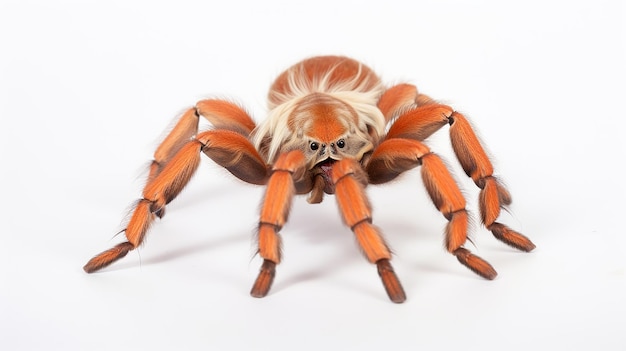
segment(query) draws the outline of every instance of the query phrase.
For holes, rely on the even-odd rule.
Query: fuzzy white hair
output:
[[[358,113],[358,123],[357,127],[361,133],[367,134],[368,130],[373,130],[379,135],[384,134],[385,119],[382,113],[377,107],[377,103],[384,90],[384,86],[373,73],[369,76],[362,76],[362,64],[359,63],[358,70],[352,79],[334,82],[330,81],[333,71],[341,62],[319,76],[308,78],[303,66],[298,65],[289,69],[286,76],[288,87],[285,93],[274,91],[270,92],[271,96],[269,104],[269,111],[268,116],[254,131],[253,140],[255,147],[259,150],[264,141],[270,140],[267,146],[267,161],[272,162],[282,146],[298,136],[289,127],[289,118],[305,96],[316,93],[321,93],[342,101],[352,107]]]

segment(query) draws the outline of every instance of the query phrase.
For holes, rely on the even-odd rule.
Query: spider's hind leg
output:
[[[477,274],[487,279],[494,279],[497,274],[495,270],[488,262],[473,254],[463,246],[467,240],[468,222],[468,215],[465,208],[466,201],[452,176],[443,162],[437,155],[433,154],[427,146],[417,140],[398,138],[386,139],[375,149],[366,167],[367,173],[372,184],[378,184],[388,182],[407,170],[421,165],[421,173],[424,185],[433,203],[448,221],[445,231],[445,248],[451,253],[464,265]]]
[[[88,274],[103,268],[124,257],[130,251],[138,247],[142,242],[150,226],[156,217],[163,217],[165,205],[175,198],[182,189],[188,182],[197,169],[200,160],[199,153],[202,147],[201,143],[195,140],[184,145],[170,162],[166,164],[154,178],[149,181],[143,191],[143,198],[137,202],[125,230],[127,241],[97,255],[90,260],[83,268]]]
[[[501,208],[511,204],[511,197],[506,189],[493,175],[493,167],[478,138],[466,118],[448,106],[440,104],[425,95],[418,92],[415,86],[408,84],[400,84],[388,89],[380,99],[378,105],[388,121],[395,119],[387,134],[386,139],[397,138],[404,138],[422,141],[447,124],[450,124],[450,137],[454,151],[466,174],[473,179],[475,183],[481,190],[479,199],[481,218],[483,224],[496,238],[509,245],[522,251],[531,251],[536,247],[528,238],[505,225],[495,221],[499,216]]]
[[[493,175],[493,166],[466,118],[458,112],[453,112],[449,118],[450,128],[450,137],[454,151],[466,174],[471,177],[480,190],[479,201],[481,220],[485,227],[492,232],[497,239],[519,250],[528,252],[533,250],[535,246],[528,238],[505,225],[496,221],[500,214],[502,208],[511,203],[511,196],[505,188]]]
[[[231,102],[220,100],[202,100],[197,103],[195,107],[188,109],[179,119],[176,124],[156,150],[151,165],[147,183],[143,190],[143,197],[135,205],[128,223],[124,230],[127,241],[97,255],[90,260],[83,268],[86,272],[91,273],[103,268],[124,257],[127,253],[140,245],[154,219],[165,215],[165,206],[175,198],[189,182],[200,162],[200,151],[204,153],[239,178],[252,184],[265,184],[268,174],[266,164],[247,137],[256,125],[245,111]],[[200,115],[204,117],[212,123],[216,129],[197,134]]]

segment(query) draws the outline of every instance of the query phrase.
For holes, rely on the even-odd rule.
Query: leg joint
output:
[[[495,177],[491,175],[487,176],[477,179],[475,183],[480,189],[484,189],[486,185],[487,182],[492,179],[495,179]]]
[[[452,217],[458,213],[467,213],[467,211],[465,208],[461,208],[463,209],[460,209],[449,212],[443,214],[445,218],[449,221],[453,218]]]
[[[372,218],[370,217],[367,217],[363,218],[350,225],[350,229],[353,231],[359,226],[362,224],[366,223],[368,224],[372,224]]]
[[[259,224],[259,228],[261,228],[263,226],[269,226],[273,228],[275,232],[279,232],[282,228],[279,224],[262,221],[260,221]]]
[[[426,152],[426,153],[419,155],[416,156],[416,162],[418,166],[422,166],[423,164],[424,159],[428,157],[435,157],[440,158],[436,154],[431,151]]]
[[[294,171],[289,169],[278,168],[274,168],[273,170],[272,168],[272,174],[282,172],[289,173],[287,174],[293,175],[294,173]]]
[[[456,113],[453,113],[453,114],[448,117],[447,116],[448,122],[448,123],[451,127],[454,123],[455,121],[454,114]]]

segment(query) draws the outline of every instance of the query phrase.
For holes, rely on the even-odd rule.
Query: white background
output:
[[[624,116],[626,40],[624,3],[617,1],[326,1],[153,1],[0,1],[0,181],[3,209],[0,215],[0,350],[195,350],[313,350],[336,349],[385,350],[488,350],[569,349],[622,350],[626,347],[625,254]],[[227,97],[245,105],[257,121],[265,117],[265,92],[274,77],[293,62],[317,54],[346,54],[369,64],[389,83],[405,82],[469,115],[494,159],[497,171],[513,193],[514,205],[502,220],[532,238],[538,247],[531,255],[515,251],[498,242],[477,224],[467,247],[492,263],[499,273],[497,280],[487,282],[467,270],[442,248],[443,217],[431,205],[415,170],[391,185],[369,188],[375,219],[395,252],[393,263],[409,297],[401,306],[389,302],[374,268],[359,254],[350,231],[342,225],[332,196],[316,207],[298,197],[283,233],[285,257],[269,296],[258,300],[247,295],[261,263],[254,255],[253,235],[263,188],[243,184],[206,159],[188,189],[168,207],[167,215],[153,227],[146,244],[103,272],[87,276],[81,268],[90,257],[124,240],[117,235],[129,205],[140,196],[145,168],[163,132],[179,113],[204,97]],[[445,127],[428,144],[447,160],[468,197],[469,207],[475,215],[477,190],[465,176],[452,155]]]

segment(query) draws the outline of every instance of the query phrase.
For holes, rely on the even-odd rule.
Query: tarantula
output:
[[[166,205],[180,193],[197,169],[202,152],[244,182],[266,186],[258,227],[258,253],[264,260],[250,294],[255,297],[265,297],[273,282],[276,266],[281,260],[281,240],[279,232],[286,222],[294,194],[309,194],[308,203],[320,203],[324,194],[335,194],[343,221],[353,232],[367,260],[375,264],[389,298],[397,304],[405,301],[406,295],[390,263],[391,253],[379,229],[373,225],[371,209],[365,190],[366,185],[387,183],[408,170],[420,166],[424,185],[433,203],[448,221],[445,231],[445,248],[470,270],[487,279],[494,279],[497,273],[490,264],[463,247],[467,240],[468,218],[465,199],[443,161],[422,142],[446,124],[450,125],[450,137],[454,152],[465,172],[480,189],[479,204],[482,223],[496,238],[517,249],[528,252],[536,246],[525,236],[496,221],[502,207],[511,203],[511,195],[493,175],[492,164],[464,115],[418,92],[414,85],[401,84],[385,88],[378,76],[368,67],[350,58],[334,56],[308,58],[294,65],[278,76],[269,90],[269,115],[258,127],[248,113],[232,102],[214,99],[200,101],[182,115],[175,126],[155,151],[142,197],[136,204],[124,231],[127,241],[97,255],[84,266],[85,272],[92,273],[116,261],[140,245],[155,217],[164,217]],[[199,117],[205,117],[214,127],[210,130],[198,132]]]

